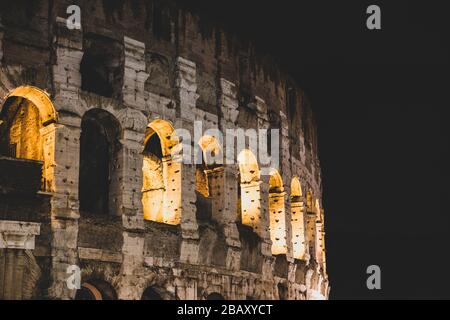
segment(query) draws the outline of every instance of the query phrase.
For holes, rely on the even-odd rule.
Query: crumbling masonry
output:
[[[250,44],[240,40],[196,14],[167,1],[73,1],[17,0],[0,4],[0,94],[2,98],[0,118],[0,299],[327,299],[329,290],[326,269],[320,166],[318,161],[316,125],[307,98],[295,82]],[[174,138],[174,128],[184,128],[193,134],[195,121],[201,121],[204,129],[280,129],[280,167],[269,176],[261,174],[257,156],[244,149],[235,165],[211,163],[206,156],[202,164],[184,164],[174,160],[172,149],[193,147]],[[72,4],[80,5],[82,12],[82,29],[68,30],[66,8]],[[227,145],[205,135],[198,143],[205,154],[224,151]],[[67,284],[78,266],[81,271],[81,288],[77,290]]]

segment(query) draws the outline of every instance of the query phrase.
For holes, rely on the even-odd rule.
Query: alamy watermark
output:
[[[381,30],[381,8],[377,5],[371,5],[367,8],[366,13],[370,15],[367,19],[366,24],[367,28],[370,30]]]
[[[245,129],[241,128],[231,129],[225,129],[224,133],[219,128],[214,128],[203,131],[203,121],[194,121],[194,136],[191,135],[191,131],[183,128],[176,129],[173,133],[173,139],[179,141],[178,147],[171,149],[171,155],[174,160],[186,164],[202,165],[205,161],[209,164],[221,165],[248,164],[256,160],[260,168],[260,175],[271,175],[274,169],[278,170],[280,166],[280,129]],[[213,145],[204,149],[199,143],[205,136],[209,138]],[[247,150],[254,155],[256,159],[252,159],[248,157],[248,153],[243,153]]]
[[[370,290],[381,290],[381,268],[376,265],[372,265],[368,267],[366,273],[371,276],[369,276],[366,282],[367,288]]]

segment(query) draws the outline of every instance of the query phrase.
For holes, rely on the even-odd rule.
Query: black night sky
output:
[[[319,145],[323,174],[329,272],[333,299],[387,299],[450,298],[449,252],[447,247],[450,242],[450,219],[445,204],[449,196],[447,160],[449,156],[448,126],[450,81],[449,17],[443,1],[371,1],[359,0],[323,1],[319,0],[297,1],[288,0],[266,1],[235,0],[219,1],[190,0],[189,3],[242,36],[255,40],[258,45],[271,54],[300,81],[312,101],[319,125]],[[366,7],[371,4],[380,5],[382,12],[382,31],[369,31],[366,27]],[[382,290],[374,292],[366,288],[366,268],[374,263],[382,268]]]

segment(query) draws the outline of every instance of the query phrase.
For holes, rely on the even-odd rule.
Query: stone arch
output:
[[[155,287],[149,287],[145,289],[142,295],[141,300],[164,300],[162,296]]]
[[[119,153],[121,146],[120,140],[122,131],[119,121],[109,112],[98,108],[88,110],[83,116],[81,123],[80,152],[79,189],[80,211],[86,213],[103,215],[116,213],[116,200],[114,197],[118,192],[119,185],[117,176],[120,164],[119,157]]]
[[[245,149],[239,154],[238,159],[240,179],[240,197],[239,201],[240,205],[241,220],[242,224],[252,227],[255,231],[259,229],[261,221],[260,187],[260,169],[255,155],[249,150]]]
[[[99,279],[91,279],[88,281],[84,282],[79,290],[78,289],[75,296],[75,300],[116,300],[118,299],[116,291],[113,286],[109,283],[103,280]]]
[[[109,98],[120,99],[122,95],[122,90],[124,82],[124,70],[125,58],[123,44],[111,38],[88,33],[83,36],[83,42],[84,53],[80,64],[81,84],[81,90]]]
[[[209,294],[208,295],[205,300],[216,301],[223,301],[225,300],[224,296],[219,293],[215,292]]]
[[[175,160],[173,155],[177,148],[181,145],[172,125],[167,121],[159,119],[150,123],[147,128],[144,143],[144,152],[142,200],[145,220],[152,221],[174,225],[178,225],[181,220],[181,172],[182,166],[180,162]]]
[[[214,207],[214,201],[218,202],[222,197],[223,191],[223,166],[216,163],[217,156],[221,154],[222,150],[218,141],[214,136],[205,135],[198,142],[202,156],[201,157],[201,162],[196,164],[196,191],[197,197],[196,206],[197,220],[202,221],[209,221],[213,218],[213,214],[217,214],[217,212],[212,208],[217,206],[216,210],[221,210],[218,203]]]
[[[282,178],[278,170],[272,169],[269,180],[269,210],[270,232],[272,243],[272,255],[282,255],[287,253],[286,228],[286,219],[284,198],[285,194]]]
[[[153,284],[148,286],[144,286],[145,290],[143,291],[141,296],[141,300],[179,300],[179,299],[176,295],[176,294],[170,292],[165,288],[160,286],[153,283]]]
[[[290,195],[291,203],[292,227],[292,232],[293,254],[295,259],[304,260],[306,252],[305,233],[305,208],[302,189],[301,185],[300,180],[297,176],[294,176],[291,182],[291,197]]]
[[[1,108],[0,119],[0,154],[12,157],[38,161],[43,161],[43,174],[42,185],[44,190],[48,191],[52,191],[53,187],[53,171],[55,142],[54,131],[58,116],[48,94],[44,91],[38,88],[31,86],[21,86],[12,90],[4,99],[4,103]]]

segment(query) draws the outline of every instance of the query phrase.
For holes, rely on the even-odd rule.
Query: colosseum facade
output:
[[[305,93],[290,76],[250,42],[241,39],[202,15],[171,1],[17,0],[0,4],[0,92],[1,100],[0,127],[0,299],[59,299],[190,300],[223,299],[229,300],[328,299],[329,291],[325,254],[324,212],[322,206],[322,188],[315,119]],[[236,162],[209,161],[208,155],[225,154],[232,144],[206,134],[192,143],[176,137],[179,127],[194,135],[199,122],[204,130],[279,129],[279,168],[264,168],[258,156],[248,149],[236,150]],[[173,151],[177,149],[201,150],[201,164],[176,161]],[[79,5],[82,11],[81,28],[69,29],[67,8],[73,4]],[[80,270],[79,289],[69,286],[69,279]]]

